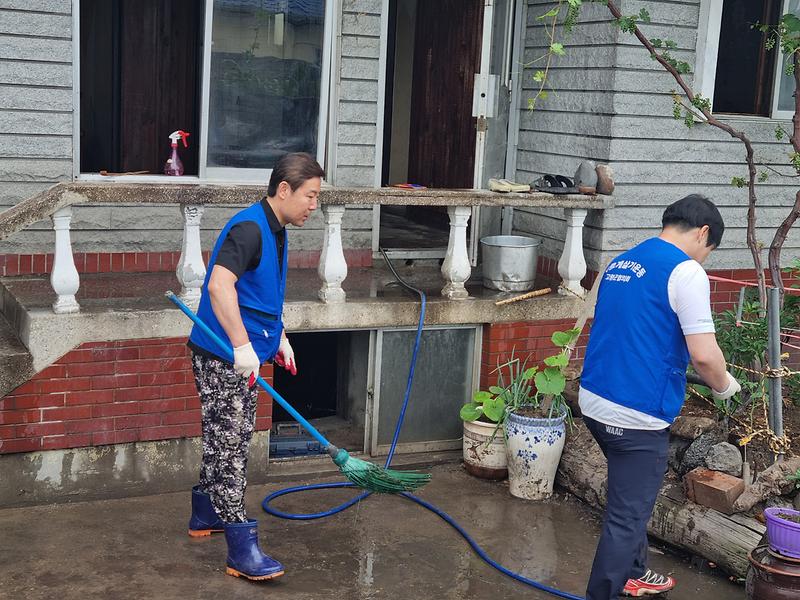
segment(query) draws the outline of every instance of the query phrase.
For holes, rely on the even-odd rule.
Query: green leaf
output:
[[[664,41],[666,48],[671,49],[677,49],[677,43],[673,40],[669,39]]]
[[[545,98],[546,100],[549,95],[549,93],[545,90],[541,90],[536,96],[544,100]]]
[[[538,367],[532,367],[525,370],[522,376],[523,380],[529,380],[533,378],[538,370]]]
[[[661,48],[663,45],[663,40],[662,40],[658,38],[654,38],[650,40],[651,44],[656,48]]]
[[[741,177],[733,177],[730,184],[738,188],[742,188],[746,186],[747,184],[745,178]]]
[[[547,357],[544,360],[545,364],[550,367],[564,367],[568,365],[569,361],[568,356],[564,353],[559,354]]]
[[[758,180],[761,184],[762,183],[766,182],[768,179],[768,172],[766,171],[762,171],[759,173]]]
[[[535,378],[535,383],[539,393],[547,395],[559,395],[564,391],[566,382],[565,377],[558,368],[549,367],[538,373]]]
[[[463,405],[460,411],[460,419],[467,421],[474,421],[478,419],[483,413],[482,408],[474,403],[470,403]]]
[[[485,403],[483,407],[483,414],[493,422],[498,422],[503,418],[505,411],[505,402],[499,397]]]
[[[787,34],[800,34],[800,18],[793,14],[787,12],[782,18],[782,23],[783,27],[785,27]]]
[[[550,52],[559,56],[563,56],[566,53],[563,47],[563,44],[557,42],[550,44]]]
[[[472,398],[475,403],[481,404],[489,400],[493,397],[491,393],[486,391],[477,391]]]
[[[537,17],[537,20],[542,20],[546,18],[553,17],[557,16],[560,12],[560,8],[561,7],[557,6],[552,9],[546,13],[543,14]]]
[[[648,12],[646,8],[642,8],[640,11],[638,16],[641,21],[645,23],[650,23],[651,21],[650,13]]]
[[[545,71],[539,70],[534,73],[533,79],[535,82],[540,83],[544,81],[546,77],[546,75]]]
[[[580,334],[580,329],[574,328],[564,332],[558,331],[553,333],[551,340],[553,344],[557,346],[562,348],[567,346],[575,340]]]
[[[494,395],[498,395],[502,394],[505,390],[503,388],[496,386],[490,386],[489,391]]]

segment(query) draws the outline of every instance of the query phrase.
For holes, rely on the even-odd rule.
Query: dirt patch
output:
[[[762,404],[757,403],[753,410],[749,409],[728,420],[730,433],[728,441],[738,447],[741,440],[752,433],[767,430],[766,417]],[[773,463],[773,453],[770,447],[768,438],[764,435],[755,435],[746,445],[746,459],[751,465],[755,474],[769,466]],[[703,416],[718,420],[722,417],[710,400],[704,400],[690,393],[680,414],[690,416]],[[784,433],[791,440],[795,439],[795,433],[800,431],[800,407],[785,399],[783,413]],[[799,455],[800,447],[790,446],[786,454],[787,457]]]
[[[773,515],[781,519],[795,523],[800,525],[800,514],[780,512]]]

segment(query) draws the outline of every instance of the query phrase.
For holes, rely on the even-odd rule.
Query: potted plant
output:
[[[512,495],[525,499],[544,499],[551,496],[557,469],[565,443],[566,421],[571,419],[571,414],[563,394],[567,382],[562,370],[568,365],[571,344],[580,334],[579,328],[564,332],[555,332],[551,339],[560,350],[555,354],[546,358],[544,369],[526,369],[523,365],[510,368],[509,372],[513,377],[509,383],[509,388],[522,388],[526,393],[516,395],[522,402],[508,407],[505,423],[505,432],[510,491]],[[531,395],[529,382],[532,378],[536,391]]]
[[[478,391],[474,394],[473,401],[461,407],[460,416],[463,421],[463,460],[467,472],[476,477],[493,480],[502,480],[508,476],[505,440],[502,429],[506,414],[506,406],[504,390],[497,386],[491,386],[488,391]],[[501,364],[496,370],[501,369]]]
[[[770,548],[781,555],[800,560],[800,511],[789,508],[775,507],[770,507],[765,509],[764,513],[766,521],[767,533]]]

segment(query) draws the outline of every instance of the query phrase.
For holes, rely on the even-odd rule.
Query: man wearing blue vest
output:
[[[727,371],[725,358],[717,344],[711,311],[709,280],[701,264],[720,243],[725,225],[714,203],[701,195],[690,195],[669,206],[663,214],[661,233],[617,257],[603,273],[582,375],[579,402],[585,422],[608,460],[608,491],[606,514],[587,589],[586,600],[616,600],[620,594],[638,597],[672,590],[675,580],[647,569],[647,525],[666,471],[670,425],[679,412],[684,400],[686,380],[685,375],[690,359],[696,371],[712,387],[714,398],[724,401],[740,391],[740,385]]]
[[[228,547],[227,574],[254,580],[272,579],[283,574],[284,566],[262,552],[258,544],[257,521],[247,518],[244,501],[249,444],[254,430],[258,389],[254,384],[261,365],[271,360],[296,375],[294,354],[283,327],[282,318],[287,269],[286,224],[302,226],[316,206],[324,171],[308,153],[293,153],[281,158],[272,171],[266,197],[235,215],[223,228],[212,252],[197,314],[233,351],[233,362],[221,354],[212,340],[198,327],[193,328],[189,340],[194,375],[202,406],[202,441],[203,453],[199,484],[192,489],[192,514],[189,524],[189,534],[196,537],[224,531]]]

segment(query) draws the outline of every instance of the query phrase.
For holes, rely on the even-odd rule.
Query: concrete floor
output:
[[[552,597],[514,582],[485,565],[450,527],[433,514],[401,498],[374,496],[338,516],[318,521],[303,522],[278,520],[262,512],[259,501],[269,492],[288,484],[250,487],[247,500],[250,516],[259,519],[262,546],[286,565],[286,575],[272,582],[252,583],[224,575],[225,541],[221,535],[195,540],[186,535],[189,495],[184,493],[115,500],[0,510],[0,598],[33,600],[44,599],[248,599],[266,597],[276,600],[427,599],[473,600]],[[492,556],[511,569],[578,595],[583,593],[600,525],[598,517],[575,499],[560,493],[549,502],[535,503],[512,499],[505,484],[479,481],[465,474],[458,465],[434,466],[432,483],[419,494],[455,517]],[[744,598],[743,588],[714,573],[701,573],[682,558],[655,550],[651,554],[651,567],[675,575],[680,585],[668,596],[672,600],[691,599],[716,600]],[[276,507],[285,510],[321,510],[353,494],[345,489],[288,496],[278,500]]]

